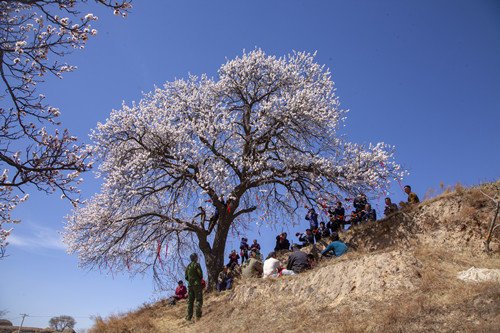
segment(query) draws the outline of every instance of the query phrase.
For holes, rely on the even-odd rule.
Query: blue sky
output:
[[[269,55],[283,56],[295,50],[317,52],[316,61],[331,69],[342,107],[349,110],[345,131],[349,139],[357,143],[382,141],[396,146],[396,157],[411,173],[405,180],[422,199],[429,187],[438,188],[440,182],[453,185],[459,181],[467,185],[499,179],[500,104],[500,2],[495,0],[385,1],[174,1],[134,1],[132,12],[126,20],[91,4],[86,11],[99,15],[98,35],[90,40],[85,49],[64,59],[79,68],[75,73],[66,74],[64,80],[50,79],[40,90],[51,104],[61,109],[63,126],[87,143],[90,129],[105,121],[112,109],[120,109],[123,100],[128,104],[141,98],[141,92],[149,92],[156,85],[192,74],[213,76],[224,61],[259,46]],[[158,297],[168,296],[169,292],[155,293],[150,276],[130,278],[126,273],[112,275],[103,271],[86,272],[78,268],[78,258],[66,254],[57,233],[62,227],[64,216],[71,213],[71,205],[57,194],[49,197],[30,188],[31,198],[14,212],[14,216],[23,220],[14,230],[7,257],[0,262],[0,310],[8,310],[6,317],[18,325],[21,320],[20,313],[27,313],[26,326],[47,327],[50,317],[66,314],[76,318],[78,328],[91,327],[91,315],[104,316],[133,309]],[[259,238],[265,255],[273,248],[275,232],[262,227],[259,235],[255,227],[247,236]],[[82,187],[83,197],[88,198],[99,190],[100,183],[89,172]],[[396,182],[390,191],[395,203],[406,198]],[[238,240],[229,240],[227,249],[237,247]],[[304,219],[300,230],[308,225]]]

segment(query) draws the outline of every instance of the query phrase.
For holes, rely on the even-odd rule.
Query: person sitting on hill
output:
[[[305,217],[305,219],[309,221],[311,230],[317,230],[318,228],[318,222],[317,217],[318,219],[318,214],[316,213],[314,208],[311,208],[308,212]]]
[[[262,262],[263,258],[263,254],[261,253],[259,249],[255,249],[255,251],[251,251],[255,254],[256,259],[257,259]]]
[[[238,254],[237,255],[236,250],[233,249],[229,256],[230,261],[229,262],[227,265],[229,268],[229,269],[233,270],[235,266],[239,265],[238,264],[238,261],[240,258]]]
[[[388,216],[398,211],[398,207],[396,204],[392,203],[391,199],[388,197],[385,198],[385,203],[386,205],[384,211],[384,215],[387,216]]]
[[[261,248],[260,244],[257,241],[257,239],[255,239],[254,238],[253,243],[250,247],[250,251],[254,251],[254,253],[256,249],[260,250]]]
[[[328,212],[330,221],[328,222],[327,226],[331,231],[332,232],[337,232],[340,230],[338,229],[343,229],[343,225],[345,221],[345,210],[342,206],[342,204],[339,200],[336,205],[336,208],[332,210],[330,206],[330,208]]]
[[[325,227],[325,223],[324,222],[320,222],[320,226],[317,232],[318,236],[319,234],[319,239],[326,238],[328,238],[330,234],[330,229]]]
[[[274,249],[274,251],[289,250],[290,244],[290,243],[287,238],[287,233],[282,233],[276,237],[276,245]]]
[[[415,193],[411,191],[411,186],[407,185],[404,188],[405,193],[408,194],[408,203],[400,202],[400,206],[403,207],[408,205],[417,204],[420,202],[418,197]]]
[[[233,281],[230,277],[228,270],[228,265],[224,266],[222,271],[221,271],[218,276],[217,289],[220,293],[222,289],[227,290],[229,290]]]
[[[366,222],[367,221],[376,221],[377,219],[376,210],[372,208],[370,204],[366,204],[365,208],[366,209],[362,211],[361,220],[362,221]]]
[[[329,257],[329,252],[333,250],[333,254],[337,257],[340,257],[348,251],[348,247],[342,242],[340,241],[337,233],[332,233],[330,236],[331,243],[321,252],[322,256]]]
[[[248,241],[247,238],[243,237],[240,244],[240,248],[241,252],[240,251],[242,261],[242,265],[244,261],[249,258],[248,254],[249,250],[249,246],[247,242]]]
[[[270,252],[267,259],[265,261],[263,265],[263,278],[272,277],[278,277],[279,275],[279,271],[281,270],[281,266],[280,262],[276,258],[276,252]]]
[[[309,255],[304,252],[300,251],[297,244],[292,244],[292,252],[289,256],[286,269],[281,272],[282,275],[292,275],[297,274],[311,267],[311,263],[314,262],[314,255]],[[292,271],[293,273],[289,272]]]
[[[299,241],[302,242],[302,246],[301,247],[307,246],[313,244],[314,244],[314,236],[312,233],[311,229],[306,229],[306,233],[301,233],[303,234],[298,233],[297,236],[299,236]]]
[[[250,252],[250,256],[249,259],[244,262],[242,266],[242,273],[241,271],[242,278],[245,278],[258,277],[263,271],[262,263],[258,260],[255,257],[255,252]]]
[[[175,296],[176,300],[182,299],[186,298],[187,290],[187,288],[183,285],[183,281],[181,280],[178,281],[178,286],[175,291]]]
[[[168,305],[171,306],[175,305],[176,301],[181,299],[185,299],[186,297],[187,292],[187,288],[183,285],[183,281],[181,280],[179,281],[178,282],[178,286],[175,291],[175,294],[168,299]]]

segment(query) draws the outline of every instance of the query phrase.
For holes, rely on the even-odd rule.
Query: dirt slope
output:
[[[338,259],[323,260],[312,270],[297,276],[282,277],[278,279],[253,279],[237,282],[233,290],[205,295],[204,316],[199,322],[184,322],[185,302],[169,308],[164,301],[148,306],[133,313],[97,321],[93,332],[283,332],[330,332],[334,331],[353,332],[500,332],[500,283],[466,283],[456,278],[456,274],[473,266],[487,268],[500,268],[499,236],[491,244],[493,255],[483,253],[483,244],[493,212],[491,203],[476,189],[459,189],[378,221],[359,226],[340,235],[350,248],[350,253]],[[318,245],[304,250],[317,255],[322,245]],[[282,254],[281,261],[286,260],[286,254]],[[483,188],[491,193],[492,188]]]

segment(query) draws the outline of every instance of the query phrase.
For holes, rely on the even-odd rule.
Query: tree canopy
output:
[[[56,120],[60,113],[59,109],[46,103],[44,95],[36,92],[48,74],[61,78],[64,73],[71,72],[77,68],[62,61],[65,55],[76,49],[83,49],[88,38],[98,33],[90,26],[98,18],[92,14],[80,15],[80,8],[87,0],[6,0],[0,2],[0,79],[1,83],[0,98],[0,166],[3,170],[0,179],[0,256],[4,256],[7,237],[11,231],[3,228],[4,223],[20,222],[11,218],[10,212],[20,203],[27,199],[27,187],[31,185],[38,190],[49,193],[59,190],[66,197],[72,198],[77,190],[75,186],[79,181],[79,174],[91,166],[86,162],[87,154],[76,142],[77,138],[70,135],[68,131],[57,128],[61,124]],[[114,10],[116,15],[126,15],[131,6],[129,0],[121,0],[117,2],[109,0],[95,0],[100,4]]]
[[[71,253],[77,253],[83,265],[109,267],[114,270],[128,270],[132,273],[152,268],[157,277],[164,269],[164,260],[180,269],[186,263],[181,260],[187,251],[198,249],[204,254],[210,284],[222,268],[224,251],[229,231],[245,228],[253,221],[259,223],[286,223],[305,204],[322,206],[361,192],[383,191],[394,177],[401,177],[404,172],[393,159],[393,147],[381,143],[365,146],[349,142],[338,132],[347,112],[340,108],[329,71],[314,62],[314,56],[304,52],[296,52],[286,57],[267,56],[262,50],[256,49],[224,64],[219,70],[217,79],[195,76],[170,82],[148,94],[139,102],[112,112],[106,123],[98,125],[92,136],[93,144],[89,149],[99,164],[99,175],[104,178],[102,190],[85,205],[75,210],[67,222],[64,237]],[[208,219],[217,209],[218,219]]]

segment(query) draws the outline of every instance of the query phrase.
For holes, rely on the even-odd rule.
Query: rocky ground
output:
[[[163,301],[147,306],[135,312],[97,321],[93,332],[264,332],[336,332],[500,332],[500,282],[465,282],[457,278],[457,273],[473,266],[483,268],[500,269],[500,252],[497,234],[491,244],[492,254],[485,254],[483,245],[494,210],[492,203],[476,189],[463,189],[459,187],[456,191],[442,195],[378,221],[356,227],[340,235],[350,248],[349,253],[337,259],[321,260],[315,268],[303,274],[272,279],[253,279],[236,282],[234,289],[219,294],[213,293],[205,295],[204,316],[199,322],[184,322],[185,300],[171,308]],[[322,249],[321,244],[304,249],[316,255]],[[493,185],[481,189],[493,195]],[[284,263],[288,255],[283,252],[279,258]]]

